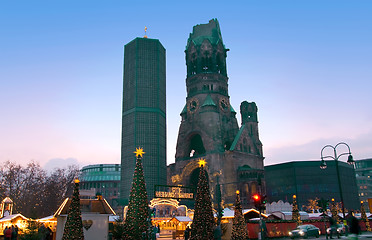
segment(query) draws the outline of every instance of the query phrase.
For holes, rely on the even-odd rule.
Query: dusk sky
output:
[[[348,143],[355,159],[372,158],[372,1],[314,0],[198,1],[34,1],[1,1],[0,9],[0,162],[11,161],[23,164],[35,160],[48,169],[58,166],[62,167],[72,164],[86,165],[104,163],[120,163],[123,59],[123,46],[136,37],[142,37],[146,25],[148,38],[158,38],[166,49],[167,71],[167,140],[168,164],[174,162],[174,158],[181,112],[185,104],[186,92],[186,69],[184,52],[188,37],[194,25],[207,23],[211,18],[217,18],[220,24],[224,44],[228,49],[227,62],[230,102],[238,113],[241,101],[256,102],[258,107],[259,129],[266,165],[297,160],[320,160],[320,149],[327,144],[333,145],[343,141]],[[339,153],[345,152],[346,148],[338,148]],[[237,117],[240,124],[240,112]]]

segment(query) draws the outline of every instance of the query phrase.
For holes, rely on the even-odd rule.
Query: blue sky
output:
[[[185,103],[185,60],[184,51],[188,36],[194,25],[208,22],[212,17],[219,20],[225,46],[230,49],[227,60],[231,103],[237,111],[242,101],[255,101],[259,109],[259,124],[260,137],[264,147],[265,165],[296,160],[315,160],[320,158],[320,151],[323,146],[344,141],[349,144],[355,159],[372,157],[372,99],[370,95],[372,88],[372,1],[314,0],[293,1],[276,0],[256,1],[174,1],[1,1],[0,9],[0,162],[8,160],[24,163],[34,160],[47,168],[75,163],[81,165],[103,163],[120,163],[123,46],[134,38],[143,36],[147,25],[149,38],[158,38],[167,50],[167,87],[168,163],[173,163],[180,119],[179,115]],[[346,150],[340,147],[340,153]]]

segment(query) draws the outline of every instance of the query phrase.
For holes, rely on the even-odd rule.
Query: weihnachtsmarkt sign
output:
[[[192,200],[194,199],[194,195],[195,189],[190,187],[178,186],[159,185],[155,185],[155,198],[163,198],[182,199],[187,199]]]

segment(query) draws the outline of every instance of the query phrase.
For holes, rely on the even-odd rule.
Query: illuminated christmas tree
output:
[[[293,195],[293,201],[292,216],[292,220],[296,222],[297,226],[302,224],[300,223],[302,223],[299,211],[296,198],[296,195]]]
[[[364,222],[365,222],[366,228],[367,231],[371,232],[372,230],[370,226],[369,221],[367,217],[365,209],[363,203],[363,201],[361,201],[361,217]]]
[[[338,214],[337,205],[335,202],[335,199],[332,198],[331,209],[332,217],[335,223],[340,223],[341,221]]]
[[[242,209],[240,199],[239,191],[237,191],[234,214],[232,232],[232,236],[231,240],[244,240],[248,239],[248,233],[246,223],[244,217],[242,213]]]
[[[142,239],[142,233],[147,231],[149,226],[149,221],[148,223],[149,215],[149,205],[142,163],[141,161],[144,153],[142,148],[136,148],[135,154],[137,158],[130,195],[128,210],[126,217],[124,226],[125,228],[125,232],[124,239],[129,240],[137,240]]]
[[[191,240],[213,240],[214,238],[213,232],[215,227],[215,224],[213,214],[211,198],[209,188],[208,179],[207,181],[206,171],[204,170],[205,160],[201,159],[199,162],[200,166],[199,178],[197,187],[197,191],[196,195],[194,216],[191,228]]]
[[[62,240],[84,240],[83,226],[82,222],[80,206],[79,187],[79,181],[77,178],[75,181],[75,185],[72,198],[71,201],[68,212],[67,220],[65,224]]]

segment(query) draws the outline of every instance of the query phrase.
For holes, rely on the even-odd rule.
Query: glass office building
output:
[[[364,202],[363,203],[367,211],[371,211],[372,210],[369,206],[368,202],[368,198],[372,200],[372,158],[368,158],[370,159],[366,159],[356,160],[355,163],[356,181],[357,179],[358,192],[360,200]],[[372,205],[372,201],[370,201],[371,203]]]
[[[318,161],[301,161],[265,166],[265,173],[267,192],[269,202],[282,200],[292,203],[293,195],[296,195],[299,207],[301,210],[302,205],[308,205],[308,200],[310,199],[321,198],[330,200],[334,198],[336,202],[341,202],[339,186],[335,161],[326,161],[327,167],[326,169],[320,169],[320,160]],[[347,163],[338,161],[339,169],[341,189],[345,208],[351,210],[356,209],[360,209],[355,173],[353,166],[347,164]]]
[[[121,169],[120,164],[97,164],[95,165],[91,165],[85,166],[81,169],[80,180],[80,189],[84,191],[85,190],[91,190],[93,193],[93,195],[100,194],[109,202],[112,207],[118,205],[119,193],[120,185]]]
[[[123,100],[122,123],[121,168],[121,196],[123,205],[128,203],[136,160],[134,152],[138,147],[142,147],[145,153],[142,160],[146,184],[147,192],[149,199],[154,198],[154,185],[166,185],[167,181],[166,170],[166,62],[165,49],[158,39],[137,38],[125,45],[124,52]]]

